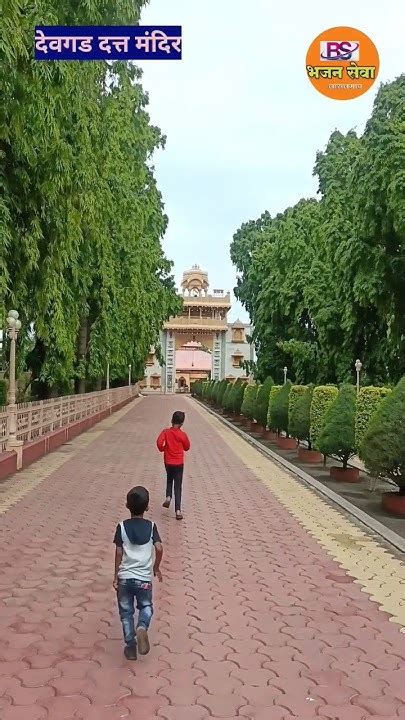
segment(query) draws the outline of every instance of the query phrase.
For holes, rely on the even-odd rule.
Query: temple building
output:
[[[168,393],[188,391],[192,383],[200,379],[226,379],[247,378],[245,362],[254,360],[254,347],[248,340],[253,328],[249,325],[238,321],[231,323],[226,319],[231,308],[230,294],[216,288],[209,292],[208,274],[195,265],[191,270],[184,272],[181,287],[183,310],[180,316],[170,318],[163,327],[160,340],[161,352],[164,363],[160,365],[155,348],[151,348],[143,381],[140,386],[145,390]]]

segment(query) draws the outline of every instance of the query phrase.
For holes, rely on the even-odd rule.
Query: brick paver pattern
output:
[[[267,720],[322,718],[330,720],[397,720],[405,717],[405,647],[400,629],[360,587],[232,449],[210,421],[185,398],[150,397],[124,411],[118,418],[55,453],[54,469],[10,501],[13,483],[3,486],[4,513],[0,516],[0,629],[0,720],[117,720],[124,718],[175,720],[207,720],[211,718],[238,718]],[[125,493],[134,484],[145,484],[152,494],[150,515],[157,523],[164,542],[163,584],[155,587],[155,615],[151,631],[152,653],[134,663],[126,662],[112,584],[113,568],[112,539],[116,524],[125,514]],[[154,446],[155,436],[174,409],[185,409],[192,445],[185,471],[184,522],[175,521],[173,510],[163,511],[164,485],[162,460]]]

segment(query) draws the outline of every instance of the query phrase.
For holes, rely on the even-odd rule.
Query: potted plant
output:
[[[232,406],[232,410],[234,417],[237,422],[240,422],[241,407],[242,405],[244,394],[245,385],[239,377],[233,385],[231,400]]]
[[[360,456],[369,471],[374,477],[393,480],[399,490],[384,493],[382,497],[382,506],[388,512],[405,518],[405,377],[403,377],[390,394],[383,399],[371,421],[363,439],[360,450]]]
[[[266,439],[272,442],[277,442],[278,436],[277,426],[274,414],[274,409],[276,398],[282,387],[283,386],[277,385],[272,385],[269,398],[268,414],[267,419],[267,428]]]
[[[220,412],[222,413],[223,409],[222,402],[224,393],[225,393],[227,385],[227,383],[226,379],[224,379],[220,381],[218,389],[216,395],[216,404]]]
[[[254,384],[249,384],[245,386],[243,400],[241,408],[241,412],[246,420],[250,425],[251,429],[253,429],[253,422],[255,419],[255,403],[257,395],[258,386]]]
[[[313,464],[322,462],[322,454],[318,451],[312,448],[310,433],[310,413],[313,394],[315,386],[311,385],[306,387],[302,386],[304,391],[300,393],[292,407],[290,397],[290,418],[289,420],[290,434],[296,438],[299,442],[303,441],[307,443],[307,447],[301,446],[297,449],[299,458],[302,462]]]
[[[274,405],[272,411],[272,416],[278,432],[278,436],[277,443],[281,450],[290,450],[295,448],[297,444],[296,440],[289,436],[289,397],[292,385],[291,381],[287,381],[280,389],[275,398]],[[283,431],[286,435],[280,435]]]
[[[230,417],[232,416],[231,403],[231,394],[233,386],[232,382],[228,382],[223,395],[222,400],[222,406],[225,413]]]
[[[256,416],[258,427],[264,436],[267,431],[267,420],[269,403],[270,393],[272,387],[274,383],[273,379],[271,377],[267,377],[263,383],[258,389],[256,401]]]
[[[318,439],[319,450],[325,455],[338,457],[343,467],[334,466],[330,467],[330,476],[336,480],[348,482],[359,482],[359,468],[348,467],[348,461],[355,453],[355,421],[356,399],[356,390],[354,386],[346,384],[341,386],[338,395],[328,410],[323,427]]]
[[[391,391],[389,388],[383,387],[365,386],[360,389],[357,395],[356,406],[355,431],[356,449],[359,452],[363,440],[372,419],[382,401]]]
[[[326,385],[322,386],[316,386],[313,392],[310,411],[310,441],[313,448],[319,451],[318,442],[318,438],[323,427],[328,410],[331,405],[338,395],[338,390],[336,386],[332,385]]]

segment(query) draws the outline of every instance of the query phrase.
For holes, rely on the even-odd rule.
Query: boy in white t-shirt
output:
[[[115,532],[114,543],[116,547],[115,560],[115,569],[113,586],[116,591],[125,644],[124,653],[128,660],[137,660],[137,649],[141,655],[146,655],[150,649],[148,630],[153,615],[152,586],[153,575],[162,581],[160,566],[163,554],[163,547],[156,525],[152,521],[144,519],[144,514],[149,508],[149,493],[144,487],[136,486],[128,492],[126,505],[132,517],[118,524]],[[135,601],[138,612],[138,620],[136,630],[134,621]]]

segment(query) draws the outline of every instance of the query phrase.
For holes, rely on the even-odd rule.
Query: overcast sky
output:
[[[315,195],[317,187],[312,172],[316,151],[324,147],[331,132],[336,128],[344,132],[354,128],[361,132],[370,114],[378,83],[393,79],[405,70],[405,1],[399,0],[358,0],[346,4],[344,9],[321,0],[277,2],[265,0],[152,0],[142,15],[141,24],[183,25],[183,58],[181,62],[144,61],[144,88],[150,93],[150,117],[167,136],[166,149],[155,156],[156,174],[169,218],[169,226],[164,243],[166,253],[175,263],[176,279],[195,262],[208,271],[211,287],[232,290],[235,284],[235,271],[229,258],[229,247],[234,233],[243,222],[259,217],[263,211],[280,212],[303,197]],[[306,76],[305,57],[309,45],[321,31],[339,25],[355,27],[369,35],[378,49],[381,61],[379,78],[373,89],[358,99],[340,102],[325,98],[313,88]],[[243,311],[235,305],[231,317],[246,317]]]

